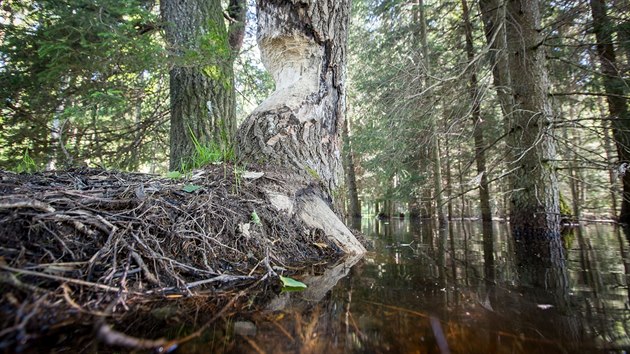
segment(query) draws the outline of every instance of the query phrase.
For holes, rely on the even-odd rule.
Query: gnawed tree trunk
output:
[[[511,177],[512,187],[510,222],[513,234],[518,242],[536,252],[534,245],[546,240],[558,238],[560,222],[558,185],[555,160],[556,150],[551,123],[552,118],[552,109],[548,99],[549,85],[541,34],[539,4],[538,0],[509,0],[507,7],[507,25],[506,29],[509,58],[509,65],[514,107],[509,127],[510,159],[514,171]]]
[[[345,78],[347,23],[349,8],[349,1],[288,1],[258,1],[258,40],[264,65],[273,76],[276,83],[276,91],[257,108],[240,128],[238,135],[240,157],[263,164],[290,167],[299,175],[314,176],[324,183],[330,193],[341,185],[343,174],[341,156],[341,142],[340,137],[345,111]]]
[[[280,0],[258,0],[258,41],[264,65],[274,78],[277,89],[244,121],[237,134],[237,152],[241,160],[262,165],[271,170],[278,169],[285,171],[283,181],[274,186],[270,186],[269,199],[290,217],[297,217],[312,228],[321,229],[347,253],[364,253],[365,249],[333,212],[333,197],[342,184],[343,176],[340,135],[345,117],[345,74],[347,34],[350,5],[349,0],[304,0],[300,1]]]
[[[626,90],[626,85],[617,67],[617,62],[612,33],[613,27],[606,11],[606,5],[604,0],[590,0],[593,19],[593,27],[597,41],[597,51],[600,61],[603,82],[605,90],[608,95],[607,100],[613,135],[617,149],[618,161],[621,170],[626,170],[620,166],[628,166],[630,162],[630,116],[627,105],[627,100],[623,97]],[[621,209],[618,220],[622,223],[630,223],[630,172],[625,171],[622,178],[623,186],[623,191],[621,203]]]
[[[171,111],[170,142],[170,170],[177,170],[192,157],[195,148],[193,136],[204,146],[211,143],[226,149],[231,143],[236,131],[233,61],[241,45],[244,31],[245,9],[245,0],[231,0],[228,9],[230,27],[226,28],[221,0],[189,0],[185,1],[165,0],[160,2],[161,13],[165,22],[166,39],[170,50],[173,54],[174,64],[170,71],[170,107]]]

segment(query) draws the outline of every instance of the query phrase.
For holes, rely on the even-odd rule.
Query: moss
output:
[[[559,206],[561,218],[561,222],[564,223],[570,223],[572,222],[574,218],[573,219],[572,209],[569,204],[564,197],[562,193],[559,193]]]
[[[321,178],[316,170],[308,166],[305,169],[308,174],[316,180],[319,181],[321,181]]]

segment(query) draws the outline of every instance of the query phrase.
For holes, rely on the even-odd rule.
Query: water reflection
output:
[[[247,318],[258,328],[255,335],[236,336],[225,349],[230,352],[371,353],[391,352],[400,353],[525,353],[610,352],[630,349],[630,295],[628,287],[630,265],[627,234],[608,225],[594,225],[575,230],[556,243],[545,245],[538,255],[545,253],[558,256],[554,258],[537,257],[529,258],[512,242],[505,224],[493,223],[458,222],[440,230],[427,223],[412,223],[396,220],[385,222],[363,219],[363,230],[374,243],[374,250],[350,269],[345,265],[332,272],[334,280],[313,298],[307,293],[290,293],[276,310]]]

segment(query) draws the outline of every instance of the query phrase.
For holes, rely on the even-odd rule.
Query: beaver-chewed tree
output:
[[[345,117],[345,70],[350,0],[258,0],[258,39],[264,65],[273,76],[276,84],[276,90],[244,122],[237,133],[238,153],[241,159],[266,166],[268,170],[283,170],[283,181],[269,186],[268,195],[272,203],[292,216],[300,218],[310,226],[324,230],[331,237],[348,253],[362,253],[365,249],[333,212],[333,197],[342,186],[343,176],[340,135]]]

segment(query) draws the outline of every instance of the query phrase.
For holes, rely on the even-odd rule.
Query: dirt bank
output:
[[[206,325],[229,312],[239,311],[244,305],[251,309],[263,304],[281,289],[279,274],[288,275],[304,266],[336,260],[343,256],[341,245],[320,229],[305,225],[298,216],[271,203],[269,190],[283,190],[286,174],[240,169],[218,164],[174,180],[146,174],[125,173],[88,168],[26,175],[0,171],[0,325],[0,350],[25,349],[43,339],[58,338],[57,334],[80,328],[92,331],[101,343],[132,348],[172,348],[187,338],[157,339],[148,334],[146,340],[125,336],[124,329],[115,326],[131,314],[161,311],[174,318],[188,316],[192,308],[204,308]],[[313,182],[301,190],[317,190],[317,183]],[[178,311],[163,311],[164,301],[171,302],[170,308]]]

